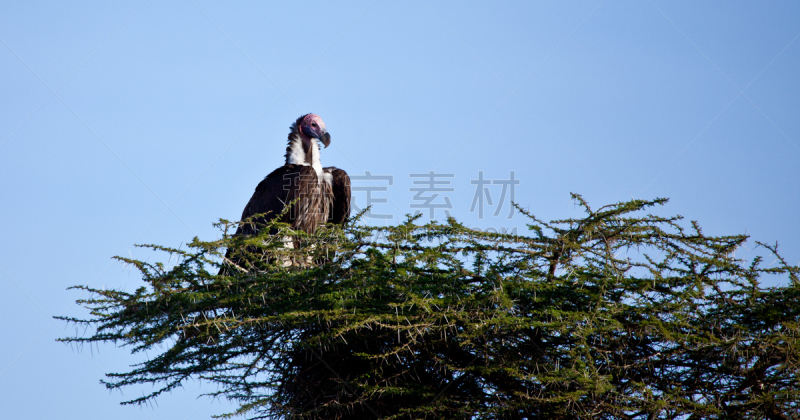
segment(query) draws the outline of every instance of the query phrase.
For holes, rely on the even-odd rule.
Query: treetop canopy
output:
[[[208,242],[196,238],[184,250],[150,244],[145,247],[181,257],[174,266],[116,257],[140,270],[144,285],[133,292],[77,286],[93,295],[78,301],[90,311],[86,319],[58,317],[66,321],[92,327],[89,334],[61,339],[73,343],[112,342],[138,352],[149,349],[151,356],[125,372],[109,374],[103,382],[110,390],[136,384],[152,384],[152,392],[124,404],[144,404],[194,377],[217,385],[209,395],[238,401],[240,409],[223,417],[239,414],[252,418],[379,418],[550,419],[583,418],[798,418],[800,395],[800,292],[799,267],[788,264],[773,245],[760,244],[778,263],[766,266],[760,257],[745,262],[734,255],[747,239],[746,235],[705,236],[697,223],[647,214],[646,210],[667,200],[633,200],[593,209],[579,195],[573,197],[585,209],[585,217],[545,222],[519,208],[529,219],[527,236],[474,231],[457,222],[417,224],[415,217],[392,227],[369,227],[355,221],[342,228],[327,226],[310,235],[270,222],[255,236],[228,236]],[[765,275],[783,275],[786,284],[767,288],[760,283]],[[225,233],[237,225],[223,220],[218,225]],[[286,248],[287,238],[300,240],[302,247]]]

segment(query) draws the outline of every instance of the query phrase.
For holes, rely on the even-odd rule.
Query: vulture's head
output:
[[[300,132],[310,138],[315,138],[322,142],[325,147],[328,147],[330,143],[330,135],[327,131],[324,123],[318,115],[314,114],[306,114],[298,119],[297,125]]]

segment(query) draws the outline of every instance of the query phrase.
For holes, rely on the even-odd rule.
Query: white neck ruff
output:
[[[320,154],[318,140],[312,138],[310,143],[311,153],[311,161],[310,163],[306,161],[306,154],[303,148],[302,139],[299,133],[296,133],[293,137],[289,147],[289,151],[286,157],[286,164],[293,164],[307,166],[311,166],[316,172],[318,181],[322,183],[323,177],[323,171],[320,160]]]

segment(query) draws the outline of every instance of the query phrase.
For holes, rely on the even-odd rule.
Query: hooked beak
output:
[[[327,133],[322,134],[319,139],[323,144],[325,147],[326,148],[329,146],[330,142],[330,138],[331,138],[330,134],[326,132]]]

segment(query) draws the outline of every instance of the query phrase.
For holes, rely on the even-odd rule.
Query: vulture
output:
[[[326,223],[344,224],[349,217],[351,193],[350,178],[344,170],[334,167],[322,167],[320,160],[320,152],[319,143],[329,147],[331,138],[322,119],[317,114],[306,114],[301,116],[291,125],[285,156],[285,164],[271,172],[259,183],[241,215],[242,220],[257,214],[267,213],[264,219],[251,223],[241,224],[235,233],[239,235],[251,235],[258,232],[260,222],[273,219],[283,213],[285,206],[297,200],[291,208],[281,217],[280,222],[288,223],[294,230],[301,230],[309,234],[314,233],[317,227]]]

